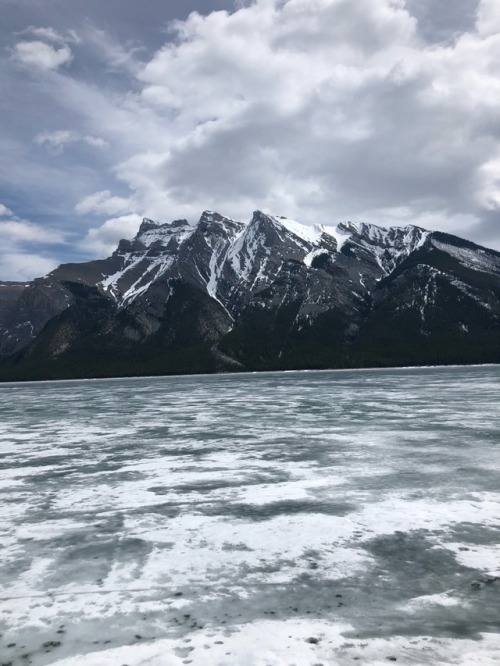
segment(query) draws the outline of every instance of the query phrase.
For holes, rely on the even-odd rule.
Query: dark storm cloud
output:
[[[495,0],[286,0],[259,0],[235,3],[224,0],[150,0],[140,3],[130,0],[0,0],[2,16],[0,75],[0,150],[0,225],[5,239],[0,267],[0,278],[32,275],[64,259],[109,253],[119,237],[133,235],[142,214],[168,220],[177,217],[196,218],[202,209],[212,208],[245,220],[256,207],[310,222],[334,222],[350,217],[387,225],[412,223],[453,232],[499,247],[498,212],[500,205],[500,7]]]

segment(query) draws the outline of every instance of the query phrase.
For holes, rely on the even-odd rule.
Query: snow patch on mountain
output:
[[[499,265],[500,267],[500,258],[492,256],[492,253],[480,248],[474,249],[466,247],[456,247],[433,238],[431,243],[434,247],[447,253],[471,269],[482,272],[500,274]]]
[[[316,244],[320,241],[321,235],[321,230],[319,226],[308,226],[282,216],[273,218],[279,225],[297,237],[303,240],[307,243]]]
[[[326,254],[326,250],[322,248],[316,248],[308,253],[304,258],[304,264],[310,268],[315,257]]]
[[[366,289],[390,273],[413,252],[421,248],[433,234],[413,225],[387,228],[361,222],[341,222],[336,225],[306,225],[283,216],[272,216],[256,210],[249,223],[242,223],[212,211],[205,211],[194,226],[185,220],[178,220],[168,224],[145,219],[134,241],[124,241],[114,255],[113,270],[98,283],[98,287],[122,306],[128,305],[148,290],[153,283],[161,278],[189,278],[195,287],[205,290],[209,297],[219,302],[227,312],[235,312],[230,302],[244,294],[253,294],[274,281],[287,261],[298,261],[311,271],[315,257],[327,255],[335,261],[341,253],[356,263],[358,277],[348,276],[347,281],[358,280],[362,288]],[[473,269],[498,273],[500,263],[485,250],[474,250],[444,243],[432,238],[433,247],[442,249]],[[117,256],[120,260],[118,271],[116,261]],[[344,259],[339,268],[346,265]]]
[[[322,225],[319,227],[322,232],[332,237],[336,240],[337,247],[337,251],[340,252],[344,244],[351,238],[352,234],[343,228],[341,224],[335,226],[328,226]]]
[[[157,243],[166,248],[174,238],[178,245],[182,244],[185,240],[191,236],[196,227],[191,225],[185,220],[177,220],[171,223],[156,223],[150,220],[145,219],[142,224],[135,239],[148,248]]]
[[[265,236],[256,224],[250,224],[244,228],[242,232],[237,237],[229,250],[227,255],[233,269],[237,276],[241,279],[247,281],[255,264],[258,251],[260,247],[265,246]]]
[[[147,290],[153,281],[157,279],[166,272],[173,262],[173,257],[161,257],[148,266],[144,273],[124,292],[121,299],[123,303],[130,303]]]
[[[118,286],[118,282],[124,277],[124,275],[134,269],[144,258],[142,254],[134,256],[132,253],[126,253],[123,257],[123,262],[124,266],[122,270],[117,271],[110,275],[100,282],[98,286],[101,286],[103,290],[107,292],[112,296],[118,300],[121,296]]]

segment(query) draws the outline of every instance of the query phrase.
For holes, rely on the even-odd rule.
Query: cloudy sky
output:
[[[210,209],[246,221],[256,208],[305,222],[333,224],[343,220],[363,220],[386,226],[412,223],[457,234],[500,250],[500,2],[493,0],[197,0],[0,0],[2,23],[0,38],[0,279],[21,280],[44,274],[59,263],[109,255],[119,238],[133,236],[143,215],[166,222],[180,217],[195,221],[203,209]]]

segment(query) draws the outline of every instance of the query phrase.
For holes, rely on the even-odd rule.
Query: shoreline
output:
[[[0,378],[0,386],[35,384],[87,382],[149,379],[153,380],[158,379],[200,378],[209,377],[258,376],[281,373],[285,374],[304,373],[332,373],[365,372],[416,370],[431,370],[469,368],[489,368],[500,367],[500,363],[473,363],[469,364],[418,365],[408,366],[370,366],[364,367],[342,368],[296,369],[274,370],[249,370],[245,371],[204,373],[165,374],[151,375],[130,375],[102,377],[89,377],[49,379],[4,380]]]
[[[286,374],[319,372],[324,373],[330,372],[334,373],[341,372],[387,372],[403,370],[439,370],[451,368],[491,368],[500,367],[500,363],[450,363],[442,365],[408,365],[370,366],[359,368],[311,368],[283,370],[240,370],[233,372],[208,372],[158,375],[119,375],[107,377],[76,377],[61,379],[0,379],[0,386],[15,386],[29,384],[48,384],[55,383],[111,381],[141,379],[178,379],[196,377],[240,377],[260,375],[274,375],[280,373]]]

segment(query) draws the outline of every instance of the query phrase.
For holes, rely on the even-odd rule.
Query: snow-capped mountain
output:
[[[161,224],[145,218],[133,241],[122,240],[110,258],[79,264],[64,264],[47,276],[28,283],[0,283],[0,349],[3,377],[82,376],[257,369],[500,361],[500,254],[456,237],[411,226],[386,228],[368,224],[344,222],[334,226],[308,225],[256,211],[248,224],[207,211],[194,226],[183,220]]]

